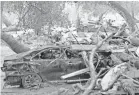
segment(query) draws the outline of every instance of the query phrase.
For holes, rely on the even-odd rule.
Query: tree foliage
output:
[[[63,10],[65,6],[64,6],[66,2],[62,1],[56,2],[58,1],[53,2],[49,1],[32,1],[34,2],[26,1],[8,1],[10,2],[3,1],[2,4],[3,7],[2,7],[4,11],[7,10],[5,11],[13,12],[17,14],[19,18],[19,26],[23,27],[24,28],[32,28],[36,30],[36,31],[40,31],[41,27],[45,25],[51,26],[55,25],[66,26],[67,26],[71,23],[68,20],[67,15],[63,14]],[[98,16],[105,12],[107,10],[113,11],[112,10],[112,8],[107,5],[108,3],[109,2],[99,1],[88,2],[82,1],[78,1],[78,5],[84,7],[82,8],[84,12],[92,13],[95,15],[93,16]],[[127,9],[128,12],[135,17],[136,14],[137,16],[139,11],[138,8],[139,5],[137,1],[128,2],[126,1],[124,2],[118,2],[123,8]]]
[[[11,12],[13,12],[17,14],[19,18],[19,25],[23,27],[24,28],[32,28],[36,30],[37,32],[40,31],[41,27],[45,25],[51,26],[54,25],[63,25],[64,27],[64,23],[70,23],[66,20],[66,16],[64,16],[62,11],[64,7],[64,2],[59,2],[43,1],[39,2],[41,1],[32,1],[34,2],[26,1],[12,1],[8,2],[2,2],[3,4],[3,10],[6,11],[4,10]]]

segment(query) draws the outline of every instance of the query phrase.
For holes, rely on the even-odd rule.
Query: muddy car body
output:
[[[40,82],[45,81],[40,73],[47,69],[49,69],[52,67],[56,68],[54,67],[63,68],[61,69],[65,72],[67,71],[67,67],[72,65],[73,64],[78,64],[82,63],[82,59],[79,54],[79,51],[75,50],[76,51],[71,50],[70,47],[56,46],[47,46],[45,47],[33,49],[29,51],[13,55],[5,57],[3,67],[1,68],[3,72],[5,72],[6,77],[5,78],[6,84],[11,85],[21,85],[25,88],[27,88],[31,86],[31,84],[38,85]]]

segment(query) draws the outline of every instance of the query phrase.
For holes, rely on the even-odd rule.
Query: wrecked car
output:
[[[30,50],[29,51],[5,57],[3,66],[1,69],[5,74],[6,76],[4,80],[6,85],[19,85],[24,87],[25,88],[29,88],[36,85],[41,85],[39,84],[48,80],[52,80],[55,76],[55,79],[53,80],[57,80],[61,79],[61,76],[81,69],[86,68],[86,64],[84,57],[89,57],[88,54],[86,55],[83,54],[83,51],[89,52],[93,47],[94,49],[94,45],[79,45],[63,46],[49,45],[51,46],[40,47],[42,48],[37,48]],[[101,67],[105,67],[107,65],[104,63],[109,63],[107,62],[108,60],[109,62],[111,53],[103,50],[106,50],[106,48],[102,47],[101,50],[98,51],[95,60],[94,58],[95,64],[96,68],[97,66],[96,72],[98,72],[99,71]],[[101,64],[98,65],[98,55],[103,55],[100,57],[104,57],[101,62],[101,60],[100,59]],[[51,73],[54,72],[54,74]],[[88,75],[87,78],[89,78]],[[105,62],[104,60],[105,58]]]
[[[72,67],[73,62],[75,64],[73,65],[82,63],[82,59],[78,51],[74,51],[69,48],[70,47],[59,46],[55,46],[51,45],[53,46],[49,46],[33,49],[29,51],[5,57],[3,66],[1,69],[5,74],[6,76],[4,80],[7,85],[19,85],[25,87],[23,88],[28,88],[33,86],[36,85],[40,85],[41,82],[45,80],[41,74],[41,72],[45,71],[46,69],[50,69],[58,67],[58,68],[62,68],[63,73],[64,72],[67,72],[67,67]],[[48,73],[51,71],[47,72]],[[75,65],[74,67],[76,67]]]

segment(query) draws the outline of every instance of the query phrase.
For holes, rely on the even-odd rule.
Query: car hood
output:
[[[27,55],[28,55],[32,52],[34,51],[30,50],[29,51],[17,54],[9,55],[11,56],[6,56],[4,59],[4,61],[13,60],[22,58]]]

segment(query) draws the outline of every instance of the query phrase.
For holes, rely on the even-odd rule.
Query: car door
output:
[[[65,49],[66,58],[69,65],[70,68],[71,66],[71,69],[80,69],[80,67],[83,62],[82,56],[79,54],[81,52],[70,50],[71,49],[67,49],[66,51]]]
[[[41,71],[54,66],[56,63],[57,62],[58,62],[60,58],[62,53],[61,48],[55,47],[49,47],[51,48],[47,48],[42,50],[36,54],[31,58],[31,61],[34,65],[36,63],[40,65],[41,66],[38,66]]]

